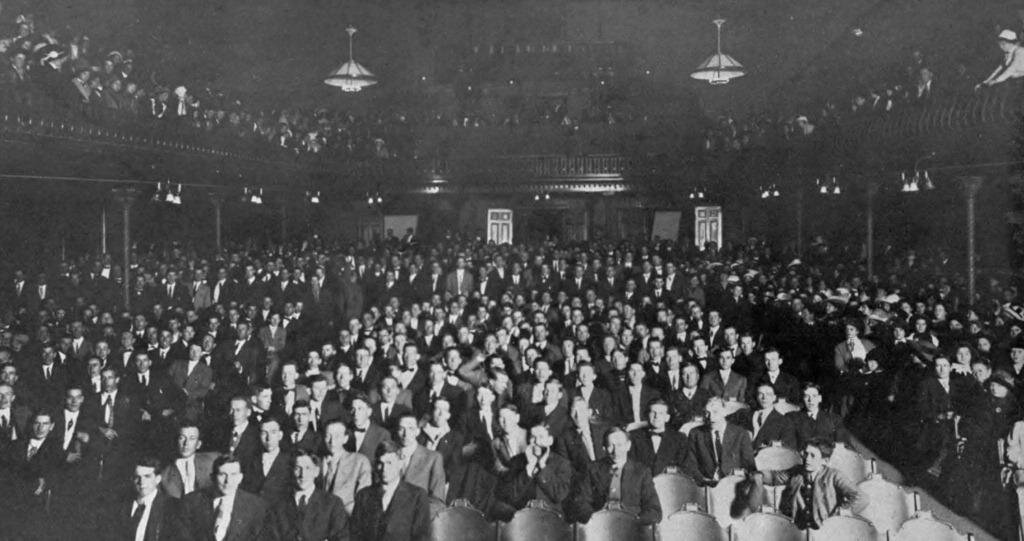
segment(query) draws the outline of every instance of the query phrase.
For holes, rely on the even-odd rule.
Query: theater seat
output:
[[[876,474],[867,480],[859,484],[858,488],[867,496],[869,502],[867,507],[859,514],[872,523],[880,535],[895,534],[900,528],[902,524],[913,515],[913,496],[897,485],[886,480],[880,475]]]
[[[683,510],[673,514],[658,525],[658,540],[663,541],[726,541],[728,537],[725,531],[719,524],[714,516],[697,510]]]
[[[830,467],[843,473],[850,480],[856,484],[866,480],[870,474],[870,463],[866,460],[858,453],[838,442],[828,463]]]
[[[892,539],[896,541],[967,541],[967,536],[959,533],[950,525],[934,518],[930,512],[919,512],[912,518],[906,521]]]
[[[776,513],[759,512],[749,515],[742,520],[735,523],[732,530],[736,541],[805,541],[805,534],[786,516]]]
[[[571,525],[565,522],[559,514],[542,506],[534,505],[532,501],[529,506],[516,512],[511,521],[499,524],[498,531],[498,540],[503,541],[565,541],[573,538],[573,529]]]
[[[460,499],[453,502],[451,506],[440,511],[433,519],[431,523],[431,541],[493,541],[498,533],[496,525],[488,521],[482,513],[471,506],[467,500]]]
[[[833,516],[824,521],[819,530],[809,530],[809,541],[885,541],[885,536],[879,534],[875,527],[868,521],[862,518],[854,516]]]
[[[653,528],[644,526],[636,520],[635,516],[623,511],[606,509],[593,514],[586,524],[576,524],[576,541],[653,541]]]
[[[667,517],[680,510],[687,504],[696,504],[702,509],[706,510],[706,498],[704,489],[696,484],[689,476],[679,473],[662,473],[652,479],[662,508],[663,517]]]
[[[737,487],[745,478],[741,476],[734,475],[723,478],[715,487],[708,489],[709,499],[709,507],[708,512],[714,516],[723,528],[729,527],[735,520],[731,515],[732,506],[736,498]],[[763,505],[771,505],[766,495],[762,500],[752,504],[755,509],[759,509]],[[750,505],[745,496],[741,503],[745,506]]]
[[[780,446],[770,446],[762,449],[756,454],[755,459],[756,466],[759,471],[771,471],[788,470],[802,463],[801,457],[799,453],[792,449]]]

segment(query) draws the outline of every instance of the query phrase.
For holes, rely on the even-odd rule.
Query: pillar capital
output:
[[[958,178],[958,183],[960,184],[968,198],[975,198],[982,185],[984,180],[983,176],[967,176]]]

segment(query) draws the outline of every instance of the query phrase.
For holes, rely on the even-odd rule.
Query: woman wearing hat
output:
[[[975,91],[984,86],[992,86],[1014,78],[1024,77],[1024,49],[1019,45],[1017,32],[1006,29],[1000,32],[997,39],[1000,48],[1004,53],[1004,62],[992,72],[990,76],[976,86]]]

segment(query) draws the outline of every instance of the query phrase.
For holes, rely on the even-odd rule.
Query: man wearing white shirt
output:
[[[319,475],[321,466],[319,457],[307,451],[299,451],[295,457],[293,466],[294,482],[292,498],[283,500],[273,507],[267,527],[271,539],[322,540],[333,540],[348,538],[348,516],[340,498],[316,487],[316,481]]]
[[[239,488],[244,478],[238,459],[229,455],[222,455],[216,459],[213,465],[214,477],[214,486],[206,490],[199,490],[185,496],[182,500],[184,511],[184,518],[183,522],[188,530],[188,539],[212,539],[216,541],[244,541],[260,538],[266,521],[267,505],[262,499]]]
[[[76,432],[84,432],[80,426],[81,407],[85,399],[83,391],[79,386],[70,386],[65,393],[65,405],[62,417],[58,418],[63,435],[62,440],[62,447],[65,452],[75,454],[76,450],[72,448],[72,444],[78,440],[76,436]],[[80,459],[80,444],[77,451]]]
[[[183,538],[180,508],[178,501],[158,491],[161,480],[159,461],[153,458],[144,458],[136,462],[132,475],[133,495],[132,501],[116,504],[114,515],[104,524],[109,530],[104,533],[104,539],[131,539],[135,541],[169,541]]]
[[[216,455],[212,453],[201,453],[197,452],[202,446],[201,433],[199,427],[190,423],[185,423],[178,429],[177,446],[177,457],[163,471],[161,485],[165,493],[176,498],[180,498],[197,490],[209,489],[212,485],[212,468]]]

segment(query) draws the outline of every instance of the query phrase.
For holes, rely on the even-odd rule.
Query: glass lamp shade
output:
[[[717,53],[710,56],[703,62],[690,74],[691,78],[699,80],[703,80],[713,85],[726,84],[731,80],[746,75],[745,71],[740,63],[727,54],[723,53]]]
[[[347,92],[357,92],[366,87],[374,85],[377,81],[373,73],[354,60],[349,60],[342,65],[325,78],[324,83],[329,85],[338,87]]]

